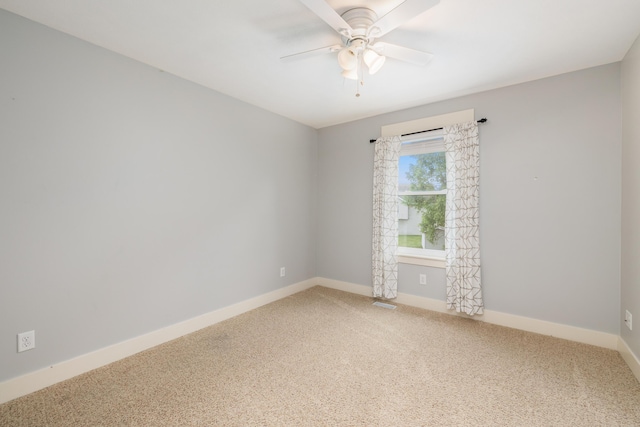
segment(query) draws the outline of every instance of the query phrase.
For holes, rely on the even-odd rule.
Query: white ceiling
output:
[[[620,61],[640,32],[640,0],[441,0],[439,4],[386,35],[380,40],[434,53],[435,57],[427,66],[421,67],[390,59],[376,75],[366,76],[361,97],[355,98],[355,82],[342,79],[335,53],[289,61],[280,61],[282,56],[334,44],[339,39],[336,32],[297,0],[0,0],[0,7],[92,43],[305,124],[318,128],[445,99],[613,62]],[[340,13],[357,6],[368,6],[382,16],[403,0],[328,0],[329,4]]]

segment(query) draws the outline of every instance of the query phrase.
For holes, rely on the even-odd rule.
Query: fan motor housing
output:
[[[377,14],[373,10],[366,8],[353,8],[345,12],[340,16],[353,28],[354,32],[353,36],[366,36],[367,31],[377,20]]]

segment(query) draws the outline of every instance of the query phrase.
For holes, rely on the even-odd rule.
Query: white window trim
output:
[[[406,191],[400,192],[399,191],[398,196],[403,196],[424,195],[446,195],[446,190],[434,190],[432,191]]]
[[[463,123],[475,120],[475,111],[471,109],[457,112],[389,125],[382,126],[381,131],[381,136],[392,136],[418,132],[427,129],[434,129],[458,123]],[[446,264],[444,251],[408,248],[398,248],[398,263],[417,265],[440,268],[445,268]],[[427,146],[431,145],[434,151],[440,151],[441,142],[428,137],[422,139],[414,145],[408,140],[408,146],[402,148],[402,155],[410,155],[412,150],[423,152]]]
[[[406,156],[438,152],[444,152],[443,132],[439,130],[420,135],[410,135],[402,138],[403,142],[399,156]],[[433,267],[445,268],[445,250],[398,247],[398,262],[402,263]],[[399,192],[397,196],[423,195],[427,196],[434,195],[446,195],[446,189],[444,190],[422,191],[407,191]]]
[[[438,130],[427,133],[427,136],[411,135],[400,138],[402,139],[401,155],[404,156],[408,155],[429,153],[442,151],[444,134],[442,130]]]
[[[442,268],[446,268],[446,259],[439,257],[431,257],[423,255],[418,255],[416,256],[412,255],[398,254],[397,261],[398,259],[398,263],[425,266],[429,267]]]

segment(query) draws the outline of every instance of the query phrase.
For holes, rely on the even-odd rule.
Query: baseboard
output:
[[[617,350],[630,368],[636,378],[640,381],[640,360],[633,352],[629,347],[622,337],[619,337]]]
[[[4,403],[100,367],[201,329],[310,288],[318,284],[317,278],[312,278],[214,311],[107,347],[74,358],[0,383],[0,403]]]
[[[526,331],[560,338],[568,340],[616,350],[618,349],[619,336],[612,334],[566,325],[495,311],[485,310],[483,315],[472,317],[476,320]],[[444,301],[423,297],[400,293],[395,300],[397,303],[453,315],[459,315],[447,309]],[[317,285],[361,295],[371,296],[371,287],[324,278],[317,278]]]
[[[319,277],[317,280],[317,284],[324,287],[343,291],[355,294],[367,296],[372,296],[372,290],[371,286],[360,285],[358,284],[330,279]]]
[[[495,311],[485,310],[484,314],[480,320],[490,323],[536,333],[555,337],[614,350],[617,350],[619,336],[614,334],[561,324]]]
[[[77,357],[0,383],[0,403],[6,402],[84,373],[193,332],[318,285],[361,295],[371,296],[371,287],[357,284],[318,277],[306,280],[214,311],[129,340],[118,343]],[[486,310],[482,316],[476,316],[477,320],[593,345],[618,350],[640,382],[640,362],[620,336],[498,312]],[[398,303],[444,313],[455,314],[448,310],[444,301],[400,293],[395,301]]]

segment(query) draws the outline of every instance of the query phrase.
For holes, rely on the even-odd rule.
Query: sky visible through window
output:
[[[407,177],[407,173],[409,170],[409,166],[416,163],[415,157],[411,156],[401,156],[399,159],[399,180],[398,184],[400,190],[404,190],[409,188],[410,182]]]

